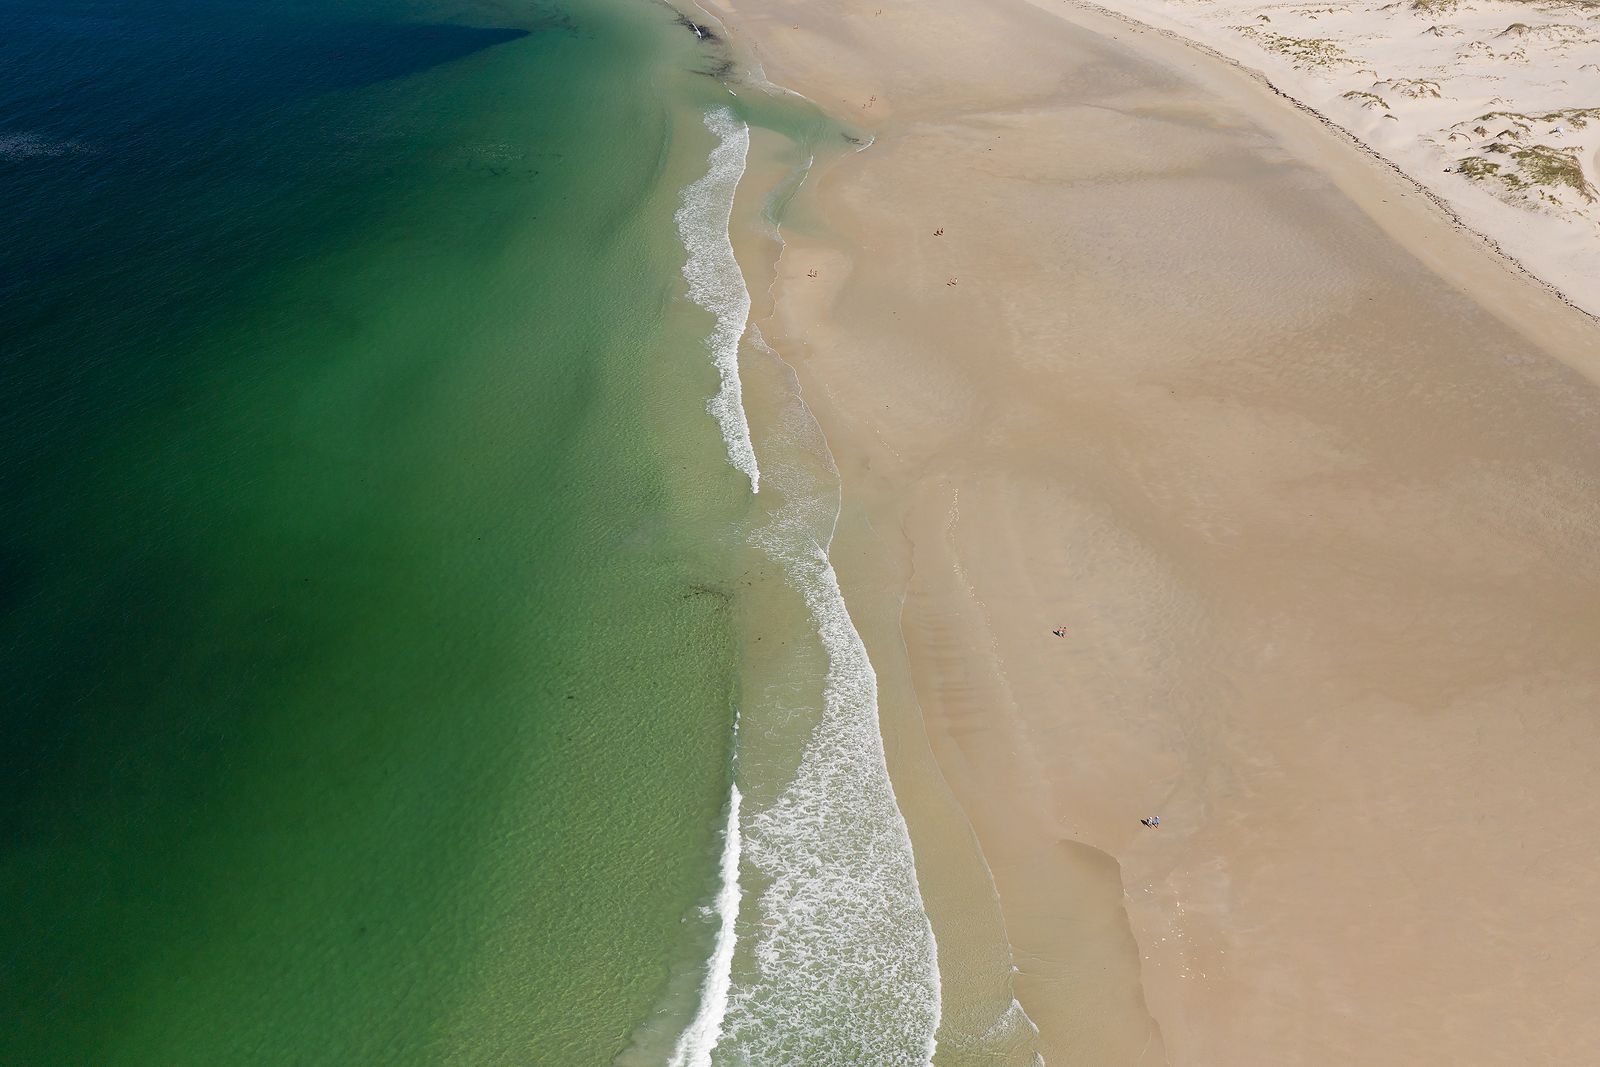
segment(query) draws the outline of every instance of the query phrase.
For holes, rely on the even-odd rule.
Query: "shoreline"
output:
[[[976,830],[986,871],[992,866],[1010,950],[1017,953],[1019,1001],[1043,1032],[1047,1062],[1058,1062],[1064,1034],[1072,1032],[1076,1055],[1082,1056],[1085,1022],[1110,1053],[1096,1062],[1159,1063],[1214,1062],[1210,1057],[1240,1053],[1229,1041],[1263,1040],[1264,1020],[1252,1029],[1239,1025],[1253,999],[1267,992],[1250,984],[1272,977],[1270,967],[1255,975],[1232,973],[1221,957],[1241,947],[1241,933],[1226,922],[1230,895],[1225,869],[1249,857],[1238,846],[1209,840],[1199,847],[1190,839],[1199,831],[1175,829],[1171,814],[1160,836],[1129,830],[1126,810],[1113,813],[1099,793],[1150,793],[1165,811],[1188,791],[1203,813],[1233,801],[1229,794],[1207,794],[1202,779],[1220,769],[1215,760],[1159,740],[1165,734],[1192,729],[1155,707],[1145,707],[1134,735],[1157,739],[1153,752],[1109,722],[1072,728],[1113,753],[1112,767],[1089,773],[1092,787],[1034,762],[1029,748],[1048,756],[1062,723],[1038,713],[1039,693],[1061,684],[1039,676],[1034,635],[1019,633],[1003,618],[1030,603],[1024,588],[1038,579],[1027,560],[1046,548],[1030,534],[1034,523],[1018,524],[1022,512],[1042,521],[1028,497],[1049,493],[1054,507],[1062,504],[1060,472],[1029,461],[1008,461],[999,467],[974,464],[971,456],[993,446],[984,440],[1001,432],[973,423],[974,435],[938,448],[922,448],[917,435],[948,436],[943,426],[963,405],[946,390],[904,377],[907,373],[954,379],[972,370],[969,357],[948,349],[971,339],[1018,352],[1018,326],[1002,305],[1014,294],[991,287],[977,294],[983,306],[965,308],[966,321],[939,320],[945,330],[914,329],[897,320],[902,312],[931,310],[938,295],[963,296],[972,289],[942,295],[926,277],[931,259],[957,243],[930,246],[925,235],[913,238],[904,228],[908,211],[916,207],[941,222],[952,214],[949,197],[960,183],[922,179],[933,172],[902,158],[902,142],[966,127],[982,109],[951,109],[948,101],[897,108],[902,92],[871,91],[880,80],[873,66],[898,43],[880,40],[863,44],[862,17],[838,12],[834,20],[774,2],[745,13],[719,5],[715,14],[734,36],[771,67],[773,80],[798,89],[824,109],[874,132],[879,142],[867,156],[846,156],[821,169],[810,189],[831,231],[787,240],[772,291],[776,309],[753,318],[803,383],[808,404],[827,435],[844,483],[844,509],[834,555],[841,583],[880,676],[885,694],[880,716],[891,773],[916,845],[917,864],[934,914],[938,880],[925,874],[944,842],[956,841],[966,823]],[[1476,331],[1496,329],[1495,344],[1519,345],[1544,357],[1555,356],[1587,378],[1597,378],[1592,317],[1550,287],[1501,254],[1456,217],[1413,179],[1331,122],[1305,123],[1308,108],[1275,89],[1276,97],[1259,92],[1271,82],[1226,57],[1201,53],[1198,60],[1225,66],[1250,81],[1255,94],[1293,107],[1293,122],[1315,127],[1315,137],[1336,140],[1361,163],[1340,174],[1338,160],[1307,168],[1304,133],[1267,114],[1267,108],[1231,100],[1229,114],[1248,115],[1254,152],[1263,130],[1299,168],[1328,181],[1360,208],[1371,232],[1360,239],[1387,249],[1380,257],[1384,269],[1418,291],[1437,316],[1468,301]],[[1140,537],[1152,546],[1163,541],[1169,570],[1185,555],[1198,556],[1197,546],[1180,543],[1195,530],[1147,514]],[[1115,891],[1090,910],[1070,915],[1056,913],[1047,885],[1067,872],[1087,894],[1110,887]],[[1067,685],[1081,700],[1093,695],[1115,704],[1118,686],[1131,679],[1101,664],[1074,667],[1079,677]],[[1012,489],[986,501],[980,490],[985,479],[1017,475],[1019,469],[1031,479],[1049,478],[1022,495]],[[1111,1008],[1093,994],[1117,968],[1131,969],[1135,988]],[[893,169],[899,217],[889,221],[866,190]],[[1257,720],[1214,741],[1249,763],[1255,756],[1237,746],[1262,740],[1251,733],[1265,727]],[[1059,13],[1036,8],[1038,15],[1095,39],[1076,43],[1089,52],[1108,44],[1104,36]],[[1067,479],[1096,483],[1100,509],[1126,493],[1086,469],[1077,469]],[[1197,572],[1175,583],[1198,605],[1208,597],[1224,600]],[[1071,960],[1051,954],[1065,948],[1098,961],[1102,973],[1070,976]],[[1292,1033],[1275,1030],[1267,1045],[1286,1056],[1309,1055]],[[954,506],[964,492],[979,496],[980,532],[968,535],[966,512]],[[922,40],[899,57],[899,71],[909,87],[916,83],[916,48],[935,52]],[[1384,182],[1404,182],[1413,194],[1409,201],[1388,207]],[[1420,335],[1412,341],[1443,355],[1467,335],[1430,340]],[[930,588],[927,575],[960,575],[967,590]],[[990,390],[1017,399],[1015,387],[1040,369],[1021,366],[1006,379],[1012,390]],[[1307,315],[1293,292],[1278,296],[1283,316]],[[939,365],[930,369],[909,351],[919,343],[940,354]],[[961,806],[953,819],[948,811],[930,822],[929,810],[942,805],[941,790]],[[957,24],[982,35],[943,5],[937,11],[945,32]],[[1249,180],[1266,182],[1283,163],[1272,155]],[[1035,100],[1025,112],[998,112],[1014,123],[1034,120],[1041,107]],[[1196,995],[1194,989],[1216,982],[1219,965],[1233,988]],[[1572,374],[1555,387],[1575,403],[1588,403],[1588,396],[1571,396],[1578,378]],[[804,45],[775,47],[785,30],[803,28]],[[1156,31],[1174,48],[1196,51],[1192,42],[1168,31]],[[1328,462],[1302,442],[1278,444],[1305,453],[1304,462]],[[1175,839],[1177,860],[1152,854],[1152,846]],[[966,200],[985,199],[991,190],[988,184],[964,186]],[[1101,449],[1121,435],[1103,432],[1080,441]],[[986,675],[1007,683],[976,701],[971,693],[987,685]],[[862,370],[864,353],[900,372]],[[1116,602],[1114,587],[1106,587],[1093,602],[1103,610]],[[998,265],[993,233],[983,235],[987,263]],[[940,924],[960,920],[934,917],[943,969],[946,944]],[[1113,12],[1086,14],[1153,32]],[[1112,627],[1119,640],[1137,639],[1140,627]],[[1208,609],[1240,623],[1236,604]],[[1397,244],[1434,273],[1418,274],[1416,262],[1395,254]],[[1003,824],[1027,814],[1031,826],[1024,832]],[[918,621],[944,613],[951,619],[929,629]],[[1243,808],[1231,819],[1260,820],[1261,812]],[[1395,723],[1376,722],[1370,725],[1376,734],[1395,730]],[[1076,997],[1090,996],[1087,1003],[1062,1003],[1063,990]],[[1450,279],[1454,294],[1438,289],[1437,275]],[[1397,1050],[1392,1061],[1380,1054],[1368,1062],[1406,1062]],[[977,561],[1000,560],[977,577]],[[1214,703],[1221,691],[1201,694],[1199,703]],[[1161,491],[1169,494],[1189,474],[1173,470],[1179,481]],[[992,212],[983,216],[994,229],[1004,224]],[[952,684],[966,692],[953,703],[948,691]],[[1277,979],[1304,982],[1306,975],[1292,972]],[[1089,366],[1092,376],[1106,379],[1106,367]],[[972,327],[972,317],[981,317],[993,330]],[[1027,287],[1026,275],[1011,274],[1012,284]],[[1331,190],[1311,196],[1317,202],[1339,194]],[[1000,728],[993,721],[996,705],[1004,709]],[[939,1063],[962,1062],[948,1057],[942,1042]],[[1261,433],[1281,434],[1262,419]],[[856,290],[871,291],[870,309]],[[1217,122],[1185,115],[1183,123]],[[1027,155],[1030,165],[1041,165],[1042,155]],[[1207,655],[1225,657],[1230,650],[1212,649]],[[914,293],[905,282],[920,274]],[[1046,943],[1054,948],[1040,956],[1036,950]],[[971,900],[952,905],[954,915]],[[1007,17],[1027,19],[1011,8]],[[1199,774],[1203,784],[1184,783]],[[905,675],[904,692],[894,681]],[[1133,528],[1116,538],[1126,542]],[[1174,685],[1195,685],[1180,677]],[[893,626],[884,621],[892,607]],[[1200,531],[1215,540],[1217,531]]]
[[[749,477],[751,509],[737,596],[742,637],[737,745],[717,900],[720,921],[715,947],[697,988],[695,1016],[677,1038],[671,1063],[709,1065],[713,1054],[763,1062],[798,1057],[810,1063],[845,1062],[840,1056],[911,1065],[930,1059],[942,1005],[936,949],[907,830],[882,751],[874,673],[828,554],[838,507],[833,455],[795,388],[794,370],[763,342],[757,318],[771,298],[765,283],[782,242],[766,220],[770,197],[806,170],[796,149],[825,143],[827,125],[818,112],[793,112],[750,99],[708,111],[703,123],[715,138],[704,178],[686,187],[677,220],[687,253],[688,299],[714,316],[706,342],[721,388],[706,406],[721,427],[730,466]],[[813,985],[820,958],[836,969],[826,994]]]
[[[1035,1059],[1027,1036],[1032,1024],[1019,1011],[1010,983],[1012,964],[992,884],[977,843],[921,737],[921,719],[901,714],[909,687],[903,662],[883,654],[884,641],[897,641],[899,623],[894,588],[902,579],[891,560],[874,555],[865,573],[849,579],[845,575],[858,561],[847,546],[855,517],[834,505],[834,523],[825,537],[819,530],[819,559],[832,574],[864,663],[874,676],[875,700],[872,742],[860,751],[882,745],[898,820],[913,847],[920,912],[932,942],[933,983],[940,989],[929,1053],[941,1063],[961,1063],[962,1049],[982,1050],[984,1064],[1032,1067]],[[746,396],[759,437],[788,438],[797,422],[810,427],[816,438],[806,449],[838,484],[838,464],[815,413],[818,399],[802,388],[800,371],[764,335],[772,325],[792,229],[809,230],[817,220],[788,218],[781,230],[770,225],[766,213],[776,192],[786,201],[816,173],[866,147],[850,137],[856,126],[840,123],[851,148],[815,152],[797,171],[774,165],[790,150],[778,144],[785,136],[753,125],[752,155],[760,157],[736,207],[731,237],[748,286],[755,296],[750,317],[752,342],[744,362],[755,382]],[[876,583],[887,578],[886,595],[843,596],[843,588],[862,580]],[[787,94],[789,90],[762,82],[760,91]],[[779,481],[778,490],[787,499],[790,489]],[[725,32],[719,15],[706,13]],[[906,747],[923,749],[908,756]]]

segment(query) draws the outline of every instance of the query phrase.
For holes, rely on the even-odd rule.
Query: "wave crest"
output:
[[[691,300],[715,315],[715,326],[706,341],[720,379],[720,389],[706,406],[719,424],[731,464],[749,477],[752,492],[759,492],[760,476],[743,403],[738,361],[739,347],[747,328],[752,301],[731,244],[730,225],[736,187],[744,174],[750,141],[749,128],[726,106],[705,114],[704,124],[719,140],[709,155],[707,173],[686,188],[675,221],[688,254],[683,270]]]

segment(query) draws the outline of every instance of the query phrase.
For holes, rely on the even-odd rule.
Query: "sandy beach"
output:
[[[883,732],[939,941],[947,1004],[939,1063],[986,1062],[982,1032],[1014,989],[1047,1064],[1567,1064],[1600,1058],[1600,1022],[1588,1000],[1600,981],[1600,858],[1585,836],[1600,807],[1588,780],[1600,735],[1600,328],[1506,263],[1406,180],[1244,72],[1167,37],[1070,5],[750,1],[714,9],[770,77],[876,136],[870,147],[821,169],[807,193],[820,224],[787,234],[770,305],[757,302],[757,325],[797,373],[841,469],[845,508],[832,555],[880,679]],[[969,972],[982,971],[983,1010],[956,1003]]]

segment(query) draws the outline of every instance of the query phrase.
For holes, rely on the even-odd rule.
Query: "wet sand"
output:
[[[983,848],[1018,971],[1014,986],[1049,1064],[1523,1064],[1600,1058],[1600,1021],[1588,1001],[1600,982],[1600,856],[1585,835],[1600,809],[1587,775],[1600,750],[1600,329],[1487,254],[1407,184],[1234,70],[1128,26],[1004,1],[975,9],[945,0],[880,8],[762,0],[725,10],[738,42],[761,56],[769,76],[877,133],[873,146],[824,170],[813,192],[827,232],[789,236],[764,333],[796,369],[840,465],[846,510],[834,552],[844,589],[883,681],[884,734],[930,897],[965,840],[941,797],[952,798]],[[949,1006],[975,931],[952,901],[936,919]]]

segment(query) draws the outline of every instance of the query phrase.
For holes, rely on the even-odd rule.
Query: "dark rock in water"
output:
[[[696,22],[680,12],[676,16],[675,21],[680,25],[692,31],[699,39],[710,42],[715,42],[720,40],[717,34],[708,27]]]

